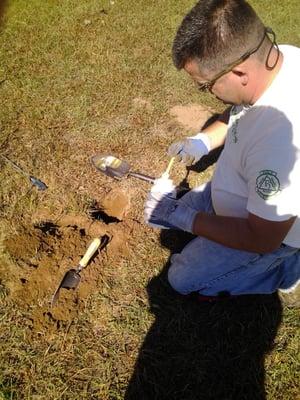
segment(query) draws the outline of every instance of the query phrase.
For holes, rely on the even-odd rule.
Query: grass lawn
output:
[[[172,291],[164,279],[170,254],[180,249],[189,238],[184,235],[154,231],[143,224],[143,204],[150,184],[130,178],[117,182],[97,172],[89,160],[95,153],[111,153],[130,162],[131,168],[158,177],[167,165],[166,149],[171,142],[193,130],[174,117],[174,108],[194,119],[196,112],[204,118],[224,107],[210,96],[199,94],[188,78],[174,68],[171,59],[171,45],[178,24],[194,3],[190,0],[86,0],[81,2],[74,0],[10,0],[8,4],[0,37],[0,91],[1,95],[0,122],[0,152],[48,185],[48,189],[43,192],[31,187],[29,180],[0,157],[0,337],[1,341],[0,400],[16,399],[183,400],[295,400],[299,394],[299,311],[282,307],[277,296],[247,296],[214,304],[201,304],[183,299]],[[299,0],[255,0],[250,2],[259,13],[266,25],[272,26],[279,42],[299,45]],[[78,290],[63,292],[56,308],[50,308],[49,300],[66,271],[77,265],[91,239],[105,233],[112,238],[107,248],[98,253],[84,272]],[[189,174],[190,185],[206,181],[211,177],[213,165],[204,171]],[[106,217],[101,209],[107,202],[123,215]],[[185,176],[184,167],[175,166],[171,175],[178,184]]]

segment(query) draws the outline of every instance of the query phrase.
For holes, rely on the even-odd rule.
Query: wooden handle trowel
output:
[[[54,294],[52,298],[51,305],[53,307],[57,301],[59,296],[59,292],[61,288],[70,289],[74,289],[78,286],[81,279],[80,273],[82,269],[86,267],[89,262],[98,249],[102,250],[108,243],[110,239],[108,235],[105,235],[101,238],[97,238],[93,239],[86,252],[79,262],[77,268],[73,268],[67,271],[64,276],[60,284]]]

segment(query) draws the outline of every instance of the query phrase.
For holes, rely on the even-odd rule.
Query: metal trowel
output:
[[[61,288],[70,289],[74,289],[78,286],[81,279],[80,273],[82,269],[86,267],[88,263],[99,248],[99,252],[109,243],[110,239],[108,235],[105,235],[101,238],[97,238],[93,239],[86,252],[79,262],[79,263],[76,269],[74,267],[66,272],[60,284],[54,294],[52,298],[51,305],[53,307],[57,301],[59,296],[59,292]]]
[[[125,177],[131,176],[152,183],[156,180],[156,178],[146,175],[142,173],[136,172],[131,171],[131,167],[130,167],[129,163],[114,156],[101,154],[95,154],[91,159],[93,165],[100,171],[106,175],[119,180]],[[170,161],[168,166],[166,170],[162,176],[168,177],[171,168],[176,157],[172,157]]]

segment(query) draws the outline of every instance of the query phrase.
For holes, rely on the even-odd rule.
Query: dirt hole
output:
[[[67,216],[57,221],[49,219],[37,222],[28,227],[21,227],[18,234],[7,239],[4,244],[12,262],[10,268],[3,268],[5,285],[9,290],[9,295],[14,301],[31,315],[32,329],[38,331],[48,330],[50,325],[55,331],[64,325],[64,321],[71,321],[84,306],[86,299],[101,287],[103,270],[102,266],[106,259],[106,248],[95,253],[86,268],[82,269],[80,285],[74,290],[61,290],[58,303],[51,309],[52,296],[59,285],[64,275],[69,269],[76,268],[92,240],[96,237],[104,237],[106,233],[106,225],[99,221],[92,222],[90,218],[79,216]]]
[[[101,221],[107,225],[111,224],[112,223],[119,223],[120,221],[121,220],[117,218],[109,215],[101,209],[100,210],[96,204],[88,210],[88,214],[90,217],[91,218],[95,220]]]
[[[43,221],[33,226],[36,227],[34,228],[41,230],[43,233],[48,234],[52,236],[58,236],[59,238],[60,232],[59,234],[59,229],[58,225],[50,221]]]

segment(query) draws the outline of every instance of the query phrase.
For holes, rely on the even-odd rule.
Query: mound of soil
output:
[[[104,267],[108,264],[113,265],[121,259],[128,256],[130,240],[129,233],[133,229],[134,221],[124,223],[117,221],[109,224],[83,216],[69,215],[56,220],[50,218],[37,220],[31,225],[22,226],[18,230],[18,234],[7,239],[4,244],[11,261],[10,265],[1,271],[5,285],[9,291],[10,298],[22,309],[28,311],[29,321],[29,327],[36,332],[42,332],[54,330],[67,326],[85,306],[89,296],[100,290],[105,280]],[[57,303],[52,308],[51,301],[54,293],[66,272],[72,268],[76,268],[80,260],[94,237],[101,237],[108,234],[110,241],[106,247],[96,253],[85,269],[81,273],[81,281],[76,289],[61,289]],[[127,204],[123,195],[119,209],[115,203],[114,211],[119,210],[118,217],[120,217],[122,207]],[[117,203],[120,197],[116,196]]]

